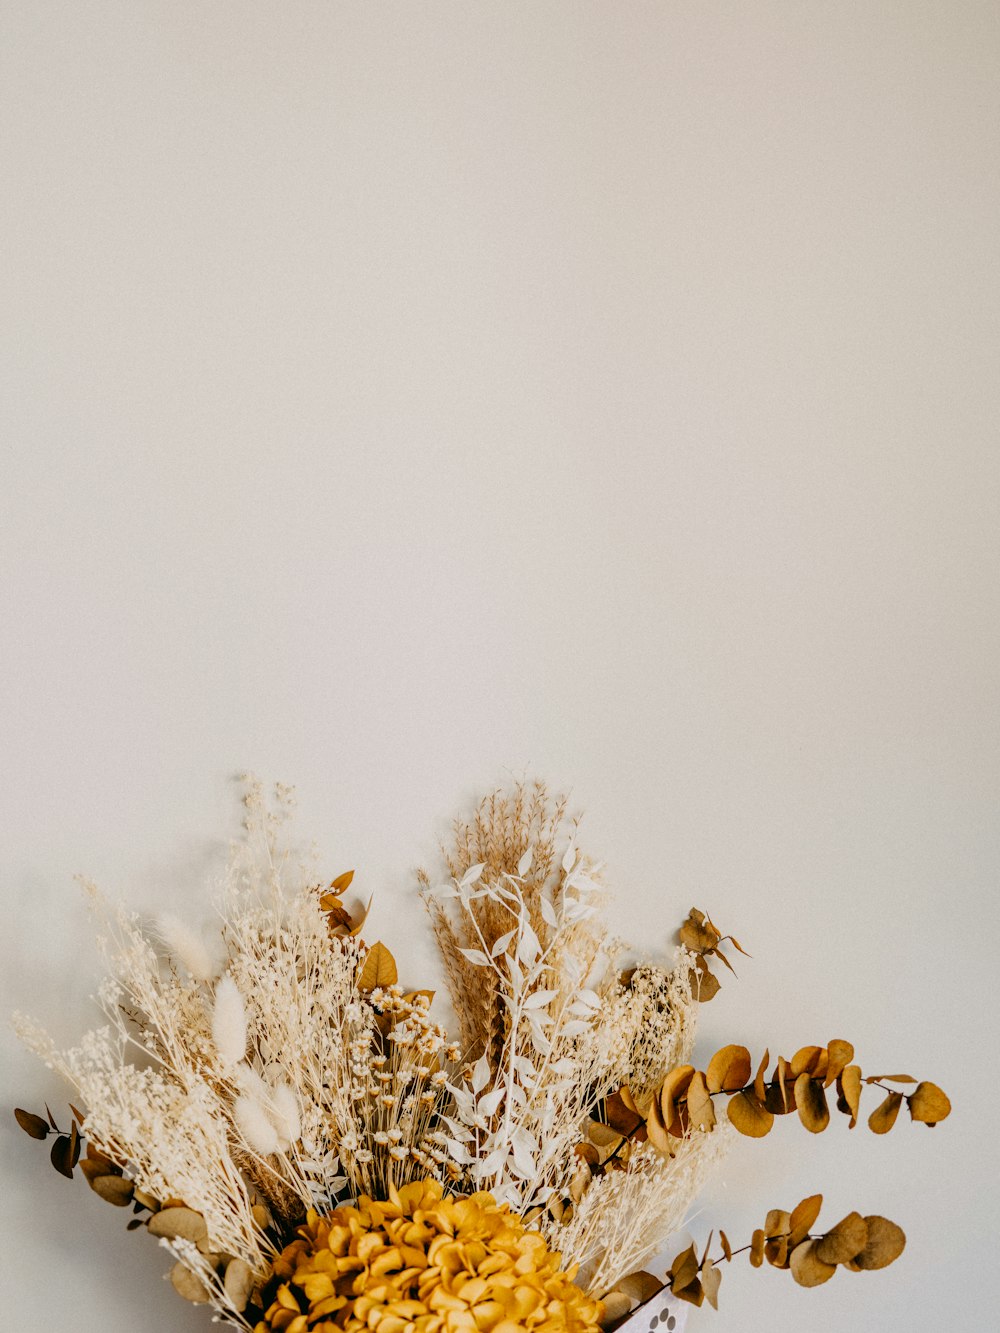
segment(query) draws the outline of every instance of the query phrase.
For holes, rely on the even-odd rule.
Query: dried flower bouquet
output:
[[[951,1110],[940,1088],[905,1076],[863,1076],[848,1042],[837,1040],[754,1066],[746,1047],[727,1045],[700,1071],[690,1063],[697,1010],[720,986],[711,965],[741,945],[692,908],[670,964],[621,969],[622,949],[601,924],[602,869],[581,851],[564,803],[538,784],[488,796],[470,822],[457,822],[444,882],[419,875],[457,1021],[456,1038],[430,1017],[432,992],[402,989],[388,948],[361,940],[367,912],[353,918],[344,904],[350,872],[323,886],[284,844],[291,792],[279,786],[273,807],[252,780],[246,794],[246,836],[234,851],[212,928],[202,931],[168,915],[151,931],[88,887],[105,929],[100,941],[111,970],[98,995],[109,1022],[64,1053],[28,1018],[15,1020],[23,1040],[73,1085],[78,1102],[64,1131],[53,1118],[17,1110],[20,1126],[36,1139],[52,1138],[51,1163],[68,1177],[78,1164],[95,1194],[133,1212],[128,1229],[145,1228],[173,1253],[176,1291],[241,1329],[295,1333],[377,1330],[381,1333],[504,1333],[612,1328],[665,1287],[682,1301],[717,1304],[720,1267],[737,1253],[721,1232],[719,1256],[684,1249],[661,1278],[642,1269],[682,1223],[695,1196],[736,1132],[756,1138],[794,1111],[808,1131],[820,1132],[830,1120],[828,1092],[854,1127],[863,1086],[877,1084],[886,1094],[868,1121],[876,1134],[890,1130],[905,1100],[912,1119],[933,1125]],[[841,1266],[856,1271],[882,1267],[900,1254],[906,1239],[892,1221],[852,1213],[825,1232],[815,1230],[821,1199],[816,1195],[788,1211],[772,1209],[747,1246],[751,1263],[786,1268],[802,1286],[824,1282]]]

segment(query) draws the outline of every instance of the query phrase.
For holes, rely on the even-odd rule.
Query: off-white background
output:
[[[571,788],[620,892],[615,924],[630,938],[660,949],[692,902],[707,907],[754,952],[703,1018],[702,1056],[729,1039],[774,1051],[845,1035],[868,1070],[900,1066],[945,1085],[957,1109],[935,1132],[903,1122],[887,1141],[839,1124],[815,1141],[795,1122],[737,1152],[692,1227],[746,1236],[767,1209],[823,1189],[830,1222],[855,1207],[901,1220],[910,1246],[895,1268],[802,1292],[783,1274],[727,1271],[720,1315],[696,1314],[697,1330],[986,1329],[996,1319],[998,1214],[994,1068],[997,913],[998,96],[1000,12],[992,1],[343,5],[332,0],[4,0],[1,11],[5,260],[2,508],[2,1007],[33,1010],[68,1041],[89,1022],[94,971],[76,871],[148,908],[167,902],[194,914],[239,816],[232,775],[243,766],[299,786],[301,829],[377,894],[376,929],[404,956],[407,981],[425,982],[427,952],[408,952],[424,927],[409,879],[456,807],[507,773],[529,769]],[[63,1089],[4,1036],[0,1250],[4,1322],[25,1330],[196,1332],[208,1322],[159,1282],[164,1257],[10,1126],[9,1106],[64,1102]]]

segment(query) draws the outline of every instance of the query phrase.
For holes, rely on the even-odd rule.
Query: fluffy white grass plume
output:
[[[281,1147],[277,1130],[264,1105],[251,1095],[244,1093],[237,1097],[233,1108],[236,1121],[244,1137],[249,1145],[256,1153],[265,1158],[278,1153]]]
[[[242,1062],[246,1053],[248,1035],[246,1006],[234,980],[227,974],[216,985],[212,1019],[212,1036],[224,1068],[229,1069]]]
[[[157,918],[156,926],[158,935],[172,956],[181,963],[193,979],[202,983],[210,983],[222,967],[221,936],[210,944],[204,932],[198,932],[174,914],[163,914]]]

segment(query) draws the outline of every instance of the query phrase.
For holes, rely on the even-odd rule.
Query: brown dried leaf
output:
[[[171,1282],[176,1292],[185,1299],[193,1303],[207,1303],[210,1299],[210,1294],[202,1279],[194,1273],[182,1263],[178,1261],[170,1271]]]
[[[254,1272],[245,1261],[239,1258],[233,1258],[226,1267],[224,1278],[224,1290],[237,1311],[242,1312],[248,1303],[255,1284]]]
[[[148,1230],[154,1236],[173,1239],[186,1239],[196,1244],[207,1236],[207,1226],[204,1218],[197,1212],[184,1206],[165,1207],[152,1216],[148,1223]]]
[[[128,1205],[132,1201],[134,1193],[134,1182],[126,1179],[120,1175],[97,1175],[92,1180],[88,1177],[91,1188],[103,1199],[114,1206],[123,1207]]]
[[[799,1244],[807,1237],[812,1226],[818,1217],[822,1204],[823,1197],[821,1193],[805,1198],[798,1203],[790,1215],[789,1234],[789,1241],[793,1248]]]
[[[697,908],[692,908],[688,916],[680,928],[678,934],[680,943],[693,952],[700,953],[715,949],[721,937],[709,920]]]
[[[951,1113],[951,1104],[949,1098],[937,1085],[926,1081],[920,1083],[912,1094],[906,1099],[912,1120],[933,1125],[945,1119]]]
[[[742,1088],[750,1082],[752,1069],[750,1055],[746,1047],[739,1045],[727,1045],[716,1052],[709,1063],[705,1076],[708,1092],[734,1091]]]
[[[20,1108],[14,1110],[15,1119],[22,1130],[36,1140],[43,1140],[47,1138],[50,1131],[49,1126],[43,1118]]]
[[[868,1232],[867,1242],[863,1250],[852,1261],[861,1270],[876,1270],[889,1265],[902,1253],[906,1243],[905,1233],[895,1223],[876,1215],[871,1215],[864,1218]]]
[[[598,1166],[601,1161],[601,1152],[594,1142],[581,1142],[574,1145],[573,1153],[581,1162],[592,1168]],[[613,1140],[616,1145],[621,1142],[622,1136],[609,1131],[613,1136]],[[608,1126],[601,1126],[601,1130],[607,1130]]]
[[[686,1302],[698,1307],[702,1305],[704,1298],[704,1292],[700,1280],[696,1278],[693,1282],[683,1289],[674,1290],[674,1294],[678,1299]]]
[[[658,1294],[664,1287],[664,1282],[647,1271],[642,1270],[628,1275],[620,1280],[616,1285],[616,1289],[640,1304],[644,1304]]]
[[[54,1168],[61,1174],[70,1179],[73,1179],[73,1145],[70,1137],[66,1135],[60,1135],[55,1139],[50,1152],[50,1160]]]
[[[720,1241],[726,1261],[730,1261],[732,1257],[732,1247],[725,1232],[720,1229]]]
[[[919,1081],[912,1076],[904,1074],[895,1074],[889,1075],[882,1074],[869,1076],[865,1080],[866,1083],[883,1082],[893,1082],[907,1084],[914,1084]]]
[[[803,1241],[792,1251],[789,1264],[794,1280],[800,1285],[807,1287],[817,1286],[830,1279],[836,1271],[836,1265],[823,1262],[817,1255],[817,1241]]]
[[[854,1056],[854,1048],[851,1043],[841,1039],[834,1039],[828,1045],[828,1064],[825,1079],[825,1085],[830,1086],[839,1076],[845,1067],[849,1065]]]
[[[634,1107],[630,1094],[625,1090],[620,1090],[605,1099],[604,1112],[607,1125],[621,1135],[631,1135],[642,1122],[644,1118]]]
[[[828,1061],[828,1056],[825,1048],[818,1046],[807,1046],[802,1048],[793,1056],[790,1067],[793,1075],[797,1078],[804,1072],[814,1077],[824,1077]]]
[[[787,1234],[768,1240],[765,1246],[765,1256],[769,1264],[777,1268],[786,1268],[788,1263],[789,1243]]]
[[[693,993],[698,1002],[707,1003],[716,996],[721,988],[720,982],[711,971],[703,957],[699,956],[694,967],[691,972],[691,984]]]
[[[660,1098],[654,1096],[645,1123],[645,1127],[649,1143],[660,1152],[669,1156],[673,1155],[676,1145],[676,1137],[672,1139],[662,1113]]]
[[[845,1264],[856,1257],[866,1247],[868,1240],[868,1225],[859,1213],[851,1212],[817,1242],[816,1255],[822,1262],[830,1264]]]
[[[850,1112],[849,1128],[853,1129],[858,1121],[860,1097],[862,1084],[860,1067],[854,1064],[850,1064],[841,1071],[838,1081],[839,1093]]]
[[[896,1120],[902,1101],[902,1093],[895,1091],[890,1091],[883,1102],[875,1109],[869,1117],[868,1123],[871,1131],[877,1134],[885,1134],[891,1130]]]
[[[356,983],[361,991],[370,991],[380,987],[385,988],[396,983],[398,979],[398,972],[395,960],[387,947],[380,941],[374,944],[369,951]]]
[[[716,1116],[713,1103],[707,1089],[705,1075],[700,1071],[696,1071],[691,1078],[687,1090],[687,1107],[689,1122],[693,1127],[703,1130],[710,1130],[716,1125]]]
[[[693,1244],[676,1256],[669,1269],[669,1283],[674,1294],[679,1294],[680,1289],[684,1288],[697,1279],[698,1269],[698,1260]]]
[[[633,1307],[633,1303],[626,1294],[616,1289],[601,1297],[600,1327],[605,1330],[611,1330],[626,1317],[630,1314]]]
[[[718,1292],[721,1282],[721,1273],[712,1260],[708,1260],[702,1265],[701,1274],[701,1282],[705,1297],[714,1310],[718,1310]]]
[[[769,1239],[788,1234],[791,1229],[791,1214],[785,1210],[771,1209],[767,1215],[764,1228],[765,1234]]]
[[[767,1095],[767,1087],[765,1083],[765,1074],[770,1060],[769,1050],[765,1049],[764,1055],[759,1065],[754,1080],[754,1091],[758,1099],[761,1103],[765,1103]]]
[[[658,1100],[663,1125],[667,1131],[676,1135],[684,1131],[680,1108],[677,1103],[684,1097],[695,1073],[694,1067],[686,1064],[677,1066],[670,1070],[664,1079],[660,1089],[658,1099],[654,1099],[654,1106]],[[647,1118],[647,1131],[649,1126],[649,1118]]]
[[[729,1100],[727,1111],[729,1120],[740,1133],[749,1137],[763,1137],[769,1132],[773,1125],[774,1116],[766,1107],[759,1102],[752,1091],[740,1091]]]
[[[355,936],[359,935],[365,924],[370,913],[373,901],[373,896],[370,896],[368,902],[363,911],[348,931],[349,936]]]
[[[830,1115],[822,1082],[806,1073],[802,1073],[797,1078],[794,1087],[795,1100],[801,1122],[811,1133],[820,1133],[828,1126]]]
[[[752,1236],[750,1254],[750,1262],[753,1267],[757,1268],[761,1267],[764,1261],[764,1254],[766,1237],[763,1229],[758,1229],[753,1232]]]
[[[338,896],[342,895],[350,886],[353,880],[355,874],[354,870],[350,870],[339,875],[330,883],[330,890]]]

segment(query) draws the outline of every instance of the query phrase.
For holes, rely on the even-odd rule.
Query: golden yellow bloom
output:
[[[487,1193],[446,1199],[437,1181],[418,1181],[390,1191],[388,1202],[361,1197],[358,1207],[341,1207],[325,1218],[311,1211],[296,1240],[286,1247],[273,1266],[273,1301],[255,1333],[453,1333],[597,1333],[601,1304],[587,1297],[572,1281],[575,1270],[561,1270],[559,1253],[549,1250],[543,1236],[526,1229],[521,1219]]]

